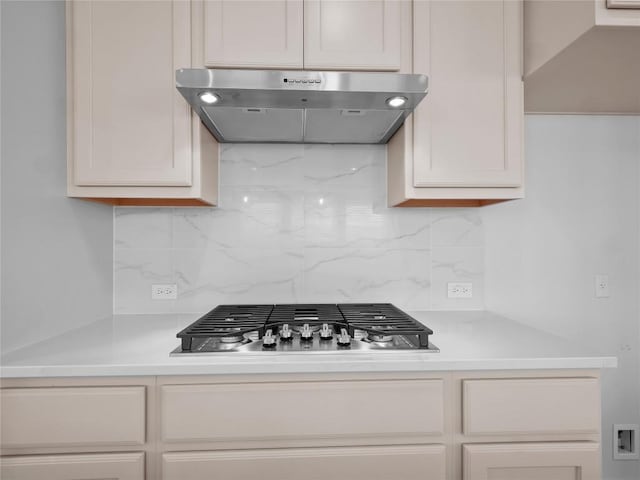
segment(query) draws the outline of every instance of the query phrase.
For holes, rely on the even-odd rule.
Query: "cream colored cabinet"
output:
[[[401,42],[402,29],[411,27],[403,24],[401,12],[403,5],[408,7],[409,1],[389,0],[306,0],[304,16],[304,66],[308,69],[389,70],[400,70],[402,61]]]
[[[551,443],[477,444],[463,445],[463,480],[600,480],[600,449],[598,443],[590,442],[555,442]]]
[[[640,0],[607,0],[607,8],[614,9],[640,9]]]
[[[256,446],[279,446],[292,442],[304,442],[314,444],[329,438],[339,442],[356,438],[373,442],[427,442],[444,434],[444,385],[441,379],[427,380],[390,380],[335,382],[283,382],[205,385],[166,385],[161,387],[161,428],[163,441],[169,443],[210,442],[241,447]],[[403,415],[377,415],[392,405],[403,404]],[[225,413],[237,409],[244,412],[242,421]],[[254,403],[256,398],[260,398],[259,404]]]
[[[401,70],[403,60],[402,31],[411,28],[410,16],[411,0],[206,0],[204,7],[204,52],[206,66],[217,68],[247,68],[394,71]]]
[[[210,67],[303,69],[303,0],[257,0],[253,1],[225,0],[206,0],[204,6],[204,34],[205,66]]]
[[[640,114],[640,95],[637,88],[640,83],[640,0],[578,0],[561,2],[553,0],[525,0],[524,49],[524,61],[525,111],[529,113],[596,114]]]
[[[215,452],[185,452],[165,453],[162,458],[163,480],[185,480],[209,478],[212,472],[216,472],[216,478],[232,478],[238,480],[251,480],[258,477],[268,480],[326,479],[335,478],[354,480],[388,480],[392,479],[413,480],[444,480],[446,459],[444,445],[411,445],[405,446],[321,448],[307,449],[288,449],[250,450]]]
[[[135,452],[133,453],[94,454],[48,455],[5,457],[0,460],[0,478],[7,480],[75,480],[79,479],[88,480],[145,480],[144,453]]]
[[[523,120],[522,47],[522,2],[507,0],[482,1],[414,1],[413,71],[429,76],[429,92],[413,115],[413,122],[407,122],[391,140],[388,147],[388,203],[393,206],[421,206],[458,205],[475,206],[523,196]]]
[[[462,381],[463,403],[463,431],[465,435],[505,435],[510,436],[554,434],[597,434],[600,429],[600,385],[597,378],[557,378],[555,379],[471,379]]]
[[[600,480],[600,387],[598,371],[539,371],[423,372],[378,372],[298,374],[192,375],[159,377],[2,379],[1,399],[0,478],[15,480],[50,478],[54,480],[142,479],[189,480],[216,478],[281,480],[337,478],[355,480]]]
[[[144,2],[74,1],[67,3],[68,125],[68,195],[118,204],[194,205],[215,203],[217,194],[217,145],[209,133],[205,130],[175,88],[175,69],[190,67],[197,52],[192,50],[192,16],[200,13],[190,2],[161,0]]]
[[[54,388],[4,388],[0,390],[0,424],[3,448],[78,447],[109,445],[143,445],[145,441],[145,386],[127,386],[125,387],[76,387]]]

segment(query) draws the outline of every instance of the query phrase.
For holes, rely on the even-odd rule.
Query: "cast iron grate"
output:
[[[373,303],[351,304],[292,304],[270,305],[220,305],[215,308],[177,334],[181,341],[183,351],[191,351],[194,338],[212,338],[235,337],[257,332],[259,338],[263,337],[267,327],[276,329],[285,323],[293,327],[308,324],[313,327],[328,323],[336,332],[345,327],[353,338],[357,329],[375,335],[386,336],[390,335],[415,336],[419,348],[429,348],[429,337],[433,331],[391,304]]]
[[[264,333],[264,327],[274,307],[273,305],[219,305],[176,335],[182,341],[182,350],[187,351],[191,350],[193,338],[227,337],[246,334],[257,331],[260,339]]]
[[[277,304],[274,308],[267,323],[267,328],[272,326],[277,327],[286,323],[293,327],[308,324],[312,327],[321,325],[327,323],[337,331],[341,328],[346,328],[347,326],[342,314],[336,304]]]
[[[356,329],[378,335],[402,335],[407,336],[414,335],[418,338],[420,348],[428,348],[429,335],[433,334],[433,331],[393,305],[391,304],[377,304],[339,304],[338,306],[349,327],[349,334],[353,337]]]

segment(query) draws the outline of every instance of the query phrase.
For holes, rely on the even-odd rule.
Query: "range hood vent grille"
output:
[[[176,71],[178,89],[220,143],[339,143],[384,144],[389,140],[426,94],[427,80],[426,76],[388,73],[308,72],[186,69]],[[399,99],[404,104],[392,107],[390,99]],[[206,100],[216,100],[213,104],[203,101],[203,95]]]

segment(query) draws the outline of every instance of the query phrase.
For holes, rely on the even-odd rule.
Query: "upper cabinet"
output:
[[[304,4],[304,66],[308,69],[390,70],[400,70],[402,57],[401,52],[401,33],[403,26],[401,19],[401,4],[406,2],[395,0],[307,0]]]
[[[251,68],[396,71],[402,68],[401,33],[404,28],[411,28],[410,17],[401,17],[402,8],[410,8],[411,2],[407,0],[262,0],[249,1],[229,0],[206,0],[204,7],[204,34],[205,66],[216,68]]]
[[[207,0],[204,5],[204,38],[205,66],[210,67],[303,69],[303,0],[263,0],[249,1],[227,0]]]
[[[393,206],[477,206],[523,196],[523,153],[522,40],[522,3],[517,1],[414,1],[413,16],[413,71],[429,76],[429,92],[413,115],[413,124],[408,121],[390,142],[388,150],[388,188],[389,204]]]
[[[214,205],[217,199],[218,145],[174,87],[176,68],[250,68],[389,71],[425,74],[429,76],[429,94],[388,145],[388,204],[395,206],[474,206],[523,197],[522,1],[515,0],[189,0],[165,0],[126,2],[71,0],[68,4],[68,195],[122,205]],[[640,62],[625,68],[639,69]]]
[[[68,196],[87,198],[114,204],[133,205],[200,205],[215,204],[217,192],[217,145],[211,135],[205,130],[175,88],[175,70],[192,65],[192,9],[190,2],[176,1],[122,2],[75,1],[67,3]]]
[[[640,114],[640,0],[580,0],[559,2],[554,0],[525,0],[525,61],[524,65],[525,87],[525,111],[532,113],[555,113]]]

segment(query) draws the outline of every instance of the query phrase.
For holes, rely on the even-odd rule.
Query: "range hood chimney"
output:
[[[220,143],[319,143],[386,144],[427,93],[427,76],[412,74],[299,71],[274,71],[182,69],[176,71],[177,88]]]

